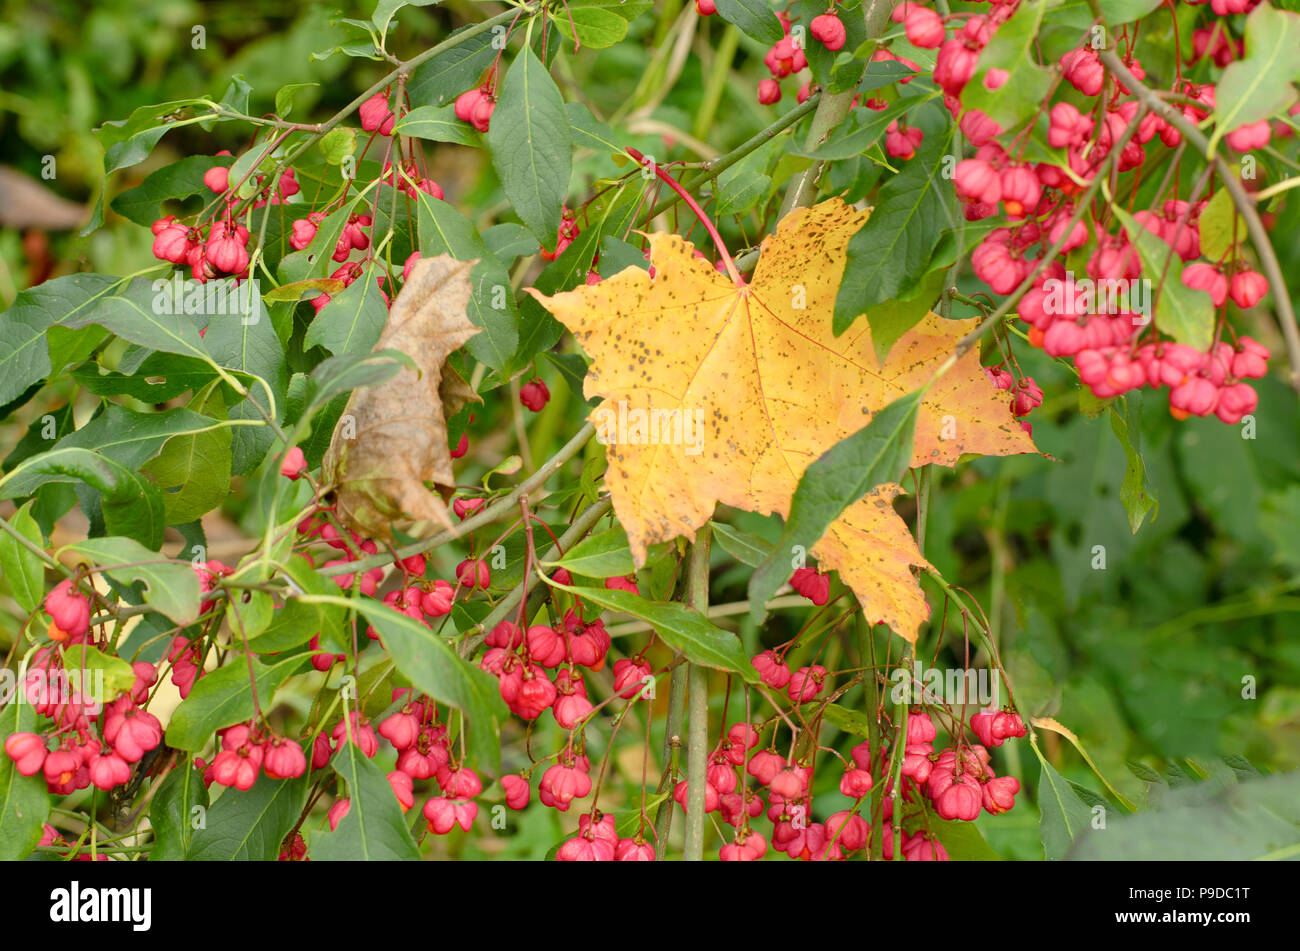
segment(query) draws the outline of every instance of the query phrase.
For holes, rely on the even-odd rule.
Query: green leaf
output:
[[[454,104],[448,103],[442,106],[420,106],[403,115],[395,124],[393,131],[395,135],[407,135],[427,140],[471,146],[482,146],[482,136],[469,124],[457,118],[454,112]]]
[[[596,49],[608,48],[618,43],[627,35],[629,21],[611,10],[593,6],[586,7],[570,5],[568,10],[551,11],[551,16],[561,35],[571,42],[575,32],[581,47]]]
[[[362,386],[374,386],[393,378],[404,366],[415,369],[412,359],[398,350],[389,349],[373,353],[344,355],[328,358],[313,369],[309,378],[309,400],[303,416],[309,418],[336,397]]]
[[[772,552],[772,545],[764,539],[751,533],[743,531],[725,523],[712,522],[714,537],[723,549],[743,563],[751,567],[757,567]]]
[[[952,861],[999,861],[1003,858],[992,849],[974,822],[954,821],[946,821],[931,815],[925,827],[938,839]]]
[[[163,500],[157,487],[136,473],[101,454],[90,450],[69,447],[54,449],[25,460],[0,481],[0,498],[13,498],[31,495],[41,486],[51,482],[81,481],[102,493],[102,508],[106,529],[110,534],[127,536],[154,550],[161,547],[165,522]]]
[[[297,821],[305,804],[309,783],[308,775],[291,780],[277,781],[261,776],[248,792],[228,788],[206,813],[206,826],[194,833],[185,859],[192,861],[272,861],[277,860],[281,843]]]
[[[579,102],[566,102],[564,108],[570,125],[574,146],[588,148],[598,152],[604,151],[616,154],[623,154],[624,150],[613,130],[606,124],[596,119],[587,106]]]
[[[907,77],[917,75],[917,71],[904,63],[896,60],[871,61],[865,70],[858,88],[859,93],[869,92],[892,85]],[[915,104],[915,100],[901,100],[902,102]]]
[[[300,91],[307,88],[318,87],[320,83],[310,82],[308,83],[289,83],[278,89],[275,95],[275,112],[281,119],[285,118],[290,114],[294,100]]]
[[[1240,247],[1247,237],[1245,221],[1237,213],[1228,188],[1220,188],[1209,201],[1197,219],[1201,254],[1210,261],[1220,260],[1230,253],[1234,244]]]
[[[580,399],[584,399],[583,393],[585,377],[588,369],[586,360],[580,354],[560,354],[553,351],[545,351],[545,358],[556,367],[574,395]]]
[[[257,195],[261,188],[256,176],[259,169],[263,172],[269,172],[274,163],[264,143],[257,143],[237,156],[229,171],[228,180],[229,186],[236,189],[236,195],[241,198],[250,199]]]
[[[240,371],[265,382],[274,396],[279,407],[283,407],[287,390],[287,368],[284,349],[260,298],[254,296],[246,303],[244,318],[212,319],[207,328],[204,342],[214,362],[227,369]],[[247,475],[255,469],[270,448],[274,435],[269,426],[237,426],[230,431],[231,474]],[[269,414],[270,400],[264,386],[248,382],[249,396],[230,405],[227,413],[231,420],[251,420],[263,423]]]
[[[875,355],[880,364],[884,364],[893,345],[927,314],[943,292],[947,277],[947,269],[935,269],[927,273],[911,290],[901,292],[899,297],[872,306],[866,314]],[[848,325],[839,327],[841,316],[837,312],[833,329],[837,335],[848,329]]]
[[[393,16],[402,6],[428,6],[437,4],[441,0],[378,0],[371,21],[382,37],[385,33]]]
[[[499,742],[500,726],[508,716],[495,678],[460,658],[453,648],[426,626],[371,599],[358,599],[354,606],[375,627],[397,668],[419,691],[460,710],[468,722],[468,741],[471,759],[483,770],[495,776],[499,767]]]
[[[497,371],[506,367],[518,344],[518,314],[508,272],[489,250],[470,222],[452,206],[421,191],[417,193],[420,249],[424,256],[447,254],[461,261],[477,260],[469,276],[473,287],[467,315],[472,323],[484,331],[470,338],[466,346],[474,357]]]
[[[523,255],[535,254],[539,248],[538,240],[525,228],[516,222],[506,222],[489,227],[481,236],[486,247],[503,263]]]
[[[542,562],[549,567],[563,567],[576,574],[591,578],[603,578],[630,574],[636,569],[625,531],[620,527],[615,527],[583,539],[555,562]]]
[[[74,407],[72,403],[66,403],[62,407],[58,407],[33,421],[0,466],[6,469],[12,469],[22,462],[48,449],[60,439],[74,431]]]
[[[161,299],[172,300],[167,295],[170,282],[160,282],[157,291],[154,282],[144,278],[134,278],[125,285],[98,297],[94,307],[82,309],[62,321],[63,325],[73,328],[96,324],[129,341],[149,349],[180,354],[207,361],[211,360],[194,321],[181,314],[167,313]]]
[[[1011,131],[1040,110],[1050,91],[1055,74],[1052,70],[1037,63],[1037,44],[1040,25],[1047,2],[1032,3],[998,28],[989,43],[980,54],[976,71],[962,93],[962,109],[979,110],[998,123],[1003,131]],[[1002,85],[991,90],[984,84],[988,73],[996,68],[1008,74]]]
[[[337,605],[303,601],[296,596],[287,597],[283,606],[275,610],[269,625],[258,635],[250,640],[250,648],[260,654],[270,654],[294,648],[309,641],[314,635],[321,634],[323,645],[330,633],[343,629],[343,611]],[[337,595],[338,588],[333,581],[318,574],[304,557],[295,554],[285,566],[285,573],[297,587],[308,594],[325,595]]]
[[[190,98],[139,107],[125,120],[107,121],[93,132],[105,149],[104,172],[106,176],[117,170],[134,165],[144,160],[164,134],[172,128],[179,127],[176,116],[185,108],[202,103],[200,99]]]
[[[182,524],[193,521],[219,506],[230,493],[232,433],[229,428],[220,428],[189,436],[180,436],[169,441],[161,453],[145,469],[156,481],[163,493],[166,516],[169,524]],[[197,395],[191,405],[208,417],[220,418],[226,415],[220,387],[214,382],[205,392]]]
[[[868,148],[882,139],[889,124],[925,101],[914,99],[897,99],[880,112],[864,107],[855,108],[848,118],[827,141],[811,151],[794,150],[791,154],[827,161],[843,160],[863,154]]]
[[[200,771],[191,765],[178,765],[161,784],[150,805],[150,824],[153,830],[154,842],[148,858],[152,861],[177,861],[185,858],[195,834],[193,823],[199,813],[195,812],[196,807],[206,812],[209,805],[209,796]]]
[[[332,760],[333,770],[345,784],[350,807],[335,831],[316,834],[311,841],[311,858],[315,861],[417,861],[419,853],[392,787],[383,771],[361,753],[355,743],[345,743]]]
[[[1103,860],[1226,861],[1287,859],[1300,853],[1300,771],[1235,782],[1221,775],[1165,793],[1157,808],[1113,819],[1104,833],[1077,840],[1066,858],[1073,860]]]
[[[1120,498],[1128,516],[1131,531],[1136,535],[1148,512],[1152,512],[1153,523],[1158,514],[1158,500],[1148,479],[1145,464],[1140,452],[1141,429],[1133,409],[1125,399],[1123,415],[1113,402],[1110,407],[1112,430],[1126,453],[1126,467],[1120,492]]]
[[[1081,835],[1090,829],[1091,813],[1089,808],[1077,795],[1066,780],[1035,750],[1041,766],[1038,788],[1038,802],[1040,813],[1040,833],[1047,861],[1056,861],[1064,858],[1074,842],[1078,841]],[[1090,838],[1110,838],[1106,836]]]
[[[356,153],[356,131],[347,127],[336,127],[325,134],[317,143],[317,147],[324,157],[327,164],[332,165],[341,165],[344,160]]]
[[[571,137],[563,99],[549,72],[529,47],[525,47],[506,72],[486,139],[505,193],[513,209],[546,248],[554,247],[561,218],[561,208],[568,188],[571,169]]]
[[[127,395],[149,404],[165,403],[188,390],[196,389],[214,378],[215,372],[211,366],[194,359],[166,353],[153,353],[130,375],[114,371],[107,371],[95,364],[87,364],[72,371],[72,378],[81,386],[97,396]]]
[[[1264,1],[1247,15],[1245,30],[1245,57],[1227,65],[1218,81],[1215,98],[1215,129],[1208,142],[1207,153],[1213,154],[1223,136],[1241,127],[1270,117],[1283,115],[1298,98],[1293,82],[1300,79],[1300,14],[1277,9]]]
[[[719,175],[714,191],[716,199],[716,212],[718,216],[747,214],[767,196],[771,188],[772,180],[765,172],[767,155],[758,150]]]
[[[925,271],[942,232],[953,221],[951,184],[942,178],[941,168],[951,133],[935,110],[928,108],[912,118],[925,130],[925,138],[916,155],[882,186],[877,203],[865,225],[849,240],[845,272],[835,303],[835,326],[846,326],[875,305],[895,298],[904,287],[913,286]]]
[[[766,615],[765,604],[790,575],[790,553],[796,548],[806,551],[818,542],[832,523],[850,506],[878,485],[899,481],[911,461],[916,420],[923,389],[898,398],[874,415],[866,426],[837,443],[808,466],[799,480],[782,535],[772,552],[751,577],[748,588],[752,618],[759,623]]]
[[[616,14],[629,23],[654,7],[653,0],[567,0],[567,6],[572,10],[585,9],[604,9]]]
[[[250,719],[256,711],[250,686],[249,665],[244,657],[233,656],[227,665],[206,674],[196,682],[189,696],[175,709],[166,731],[166,743],[173,748],[197,752],[207,744],[216,730]],[[299,655],[269,666],[255,658],[251,661],[259,703],[269,710],[274,692],[305,660],[305,655]]]
[[[220,102],[220,104],[241,113],[248,114],[249,104],[252,87],[243,75],[237,73],[232,76]]]
[[[1141,763],[1131,760],[1126,760],[1125,765],[1134,776],[1146,783],[1151,783],[1164,784],[1164,780],[1159,772]]]
[[[412,105],[430,104],[437,105],[448,102],[477,83],[496,57],[497,52],[492,46],[493,32],[485,31],[458,44],[419,66],[411,76],[407,89]],[[449,39],[454,38],[467,27],[450,34]]]
[[[110,403],[101,414],[81,428],[60,440],[55,448],[76,448],[91,449],[116,462],[137,470],[160,453],[166,443],[176,437],[210,432],[221,428],[219,421],[186,408],[178,408],[159,413],[141,413]]]
[[[767,45],[774,44],[783,38],[784,30],[770,5],[764,0],[715,0],[716,12],[725,20],[734,25],[751,38]]]
[[[1203,351],[1208,350],[1212,342],[1215,319],[1215,308],[1209,293],[1188,287],[1182,280],[1183,262],[1162,239],[1144,228],[1127,212],[1117,206],[1111,205],[1139,253],[1144,277],[1154,284],[1165,274],[1164,284],[1152,293],[1157,293],[1154,317],[1156,327],[1178,341]]]
[[[138,186],[119,193],[109,204],[117,213],[138,224],[149,226],[163,214],[162,202],[183,200],[197,194],[211,195],[203,181],[204,174],[214,166],[229,166],[232,160],[226,156],[216,157],[198,155],[186,157],[153,172]]]
[[[320,345],[333,354],[368,354],[378,341],[389,314],[382,292],[374,277],[375,266],[372,262],[355,281],[327,303],[312,321],[304,341],[304,349]]]
[[[1101,0],[1100,8],[1107,23],[1113,28],[1142,19],[1162,4],[1163,0]],[[1049,9],[1044,16],[1045,27],[1061,25],[1080,31],[1088,30],[1096,20],[1087,0],[1067,0],[1058,6]]]
[[[103,693],[98,696],[105,705],[130,690],[136,679],[132,666],[120,657],[107,655],[92,646],[77,644],[64,649],[64,667],[70,676],[84,677],[81,683],[81,691],[88,694],[93,685],[97,687],[98,676],[102,676]]]
[[[119,283],[116,278],[95,274],[77,274],[52,279],[32,288],[21,291],[15,296],[11,307],[0,315],[5,331],[0,336],[0,405],[9,403],[34,384],[46,379],[52,371],[48,341],[49,329],[95,306],[97,302]]]
[[[331,295],[339,294],[344,288],[342,280],[327,278],[315,278],[283,284],[266,292],[263,296],[265,301],[274,303],[291,302],[295,303],[305,299],[313,298],[323,293]]]
[[[44,564],[36,555],[21,545],[6,531],[0,534],[0,572],[11,595],[24,613],[31,613],[42,604],[44,597]],[[44,540],[38,525],[30,513],[34,502],[28,502],[8,519],[11,528],[39,548],[44,548]]]
[[[869,738],[871,734],[870,718],[864,712],[848,708],[836,703],[828,703],[822,709],[823,717],[841,731]]]
[[[119,537],[89,539],[60,549],[60,554],[71,552],[83,556],[114,580],[122,584],[143,583],[145,587],[144,598],[146,603],[181,626],[192,624],[198,617],[201,597],[201,589],[197,574],[189,563],[167,563],[158,552],[149,550],[132,539]]]
[[[626,591],[560,585],[553,582],[554,586],[607,609],[632,616],[652,625],[661,640],[683,653],[691,662],[738,675],[750,683],[757,682],[759,678],[737,636],[715,625],[705,616],[676,602],[651,601]]]
[[[295,283],[312,278],[327,277],[327,271],[334,270],[333,254],[343,230],[362,199],[358,196],[348,201],[332,212],[321,222],[313,239],[307,247],[284,256],[279,263],[278,274],[282,283]]]
[[[43,776],[39,773],[29,777],[19,774],[12,759],[0,752],[0,861],[13,861],[23,859],[37,847],[50,811],[50,798]],[[36,728],[36,716],[32,705],[13,701],[0,708],[0,745],[11,733],[34,732]]]
[[[612,277],[629,267],[636,267],[647,271],[649,263],[641,249],[612,235],[605,235],[600,243],[599,273],[604,278]]]

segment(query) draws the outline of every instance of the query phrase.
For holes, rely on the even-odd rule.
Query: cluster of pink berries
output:
[[[985,367],[984,372],[998,389],[1012,391],[1011,407],[1013,416],[1021,420],[1021,426],[1027,432],[1032,434],[1032,425],[1022,418],[1043,403],[1044,395],[1042,389],[1031,376],[1021,376],[1017,381],[1010,372],[999,365],[994,367]]]
[[[771,748],[752,752],[759,744],[759,729],[739,722],[730,727],[718,747],[710,754],[705,797],[705,811],[720,813],[723,821],[737,829],[732,841],[721,847],[720,857],[726,861],[751,861],[764,857],[770,840],[750,827],[750,820],[764,814],[771,823],[770,847],[798,860],[839,860],[871,846],[871,824],[860,814],[875,784],[874,775],[884,775],[889,759],[886,751],[873,758],[867,741],[853,747],[838,785],[841,793],[856,802],[853,808],[834,813],[821,822],[812,821],[811,764],[788,760]],[[989,764],[988,746],[999,746],[1005,739],[1027,735],[1019,716],[1008,711],[986,710],[972,716],[971,726],[984,745],[957,742],[937,754],[933,747],[938,732],[926,712],[909,713],[907,743],[900,766],[903,783],[900,794],[904,803],[914,807],[904,819],[924,826],[922,798],[928,799],[935,814],[946,820],[974,820],[982,809],[996,816],[1011,809],[1020,784],[1014,777],[997,777]],[[946,850],[927,830],[920,828],[901,837],[904,860],[948,860]],[[892,860],[894,847],[892,780],[887,780],[882,815],[882,855]],[[781,677],[769,678],[773,666],[768,658],[754,663],[770,686]],[[673,790],[675,799],[684,805],[688,787],[684,781]],[[758,786],[741,790],[739,772],[741,768]]]
[[[248,229],[234,223],[233,216],[239,200],[229,181],[229,168],[219,165],[208,169],[203,179],[206,186],[225,200],[225,218],[212,221],[205,226],[184,224],[171,214],[152,222],[151,229],[154,235],[153,254],[160,260],[190,267],[193,279],[201,283],[224,274],[241,280],[247,277],[250,258],[248,248],[250,236]],[[274,189],[268,189],[263,183],[265,175],[256,175],[259,191],[253,207],[282,204],[300,191],[294,170],[287,169],[281,173]],[[231,152],[221,151],[218,156],[229,156]]]
[[[65,579],[47,593],[43,607],[51,620],[47,631],[52,645],[35,650],[19,688],[37,715],[52,721],[45,733],[18,732],[7,736],[3,747],[21,775],[32,776],[42,772],[51,793],[65,795],[92,785],[104,791],[129,781],[132,765],[162,742],[162,729],[157,719],[143,709],[159,676],[155,665],[142,661],[133,664],[134,683],[122,696],[105,706],[102,697],[96,696],[86,671],[64,666],[64,649],[78,645],[97,646],[90,633],[91,599],[77,589],[76,579]]]
[[[775,13],[782,24],[785,36],[770,47],[763,59],[772,77],[760,81],[758,87],[758,101],[766,106],[779,102],[782,96],[780,81],[807,68],[808,64],[806,54],[792,33],[792,22],[784,11]],[[833,0],[828,9],[810,21],[808,31],[812,38],[820,43],[829,51],[836,52],[843,48],[847,39],[847,31],[835,8]],[[703,16],[710,16],[717,12],[714,0],[696,0],[697,11]],[[807,99],[811,91],[810,81],[799,90],[798,99],[801,103]]]
[[[18,732],[5,737],[4,750],[22,776],[42,774],[51,793],[63,796],[92,785],[107,791],[130,780],[132,766],[161,744],[163,731],[160,722],[143,708],[158,677],[157,667],[144,661],[133,664],[135,679],[128,691],[106,706],[91,692],[87,681],[74,676],[82,672],[64,669],[63,649],[78,644],[94,645],[85,630],[67,633],[62,643],[37,649],[19,688],[37,715],[52,721],[44,733]],[[67,597],[55,598],[55,611],[62,610]]]
[[[485,643],[488,648],[480,661],[480,667],[498,678],[501,696],[513,713],[525,720],[535,720],[550,708],[557,723],[564,729],[574,730],[593,710],[579,667],[595,671],[603,669],[611,642],[602,620],[587,623],[571,609],[564,616],[558,629],[547,625],[533,625],[525,629],[509,621],[500,622],[488,635]],[[636,668],[647,676],[650,672],[649,665],[643,663]],[[553,683],[547,675],[547,669],[557,669]],[[636,690],[642,685],[637,677]]]
[[[1039,256],[1060,240],[1065,253],[1096,243],[1085,265],[1090,281],[1077,285],[1058,260],[1043,270],[1020,303],[1020,316],[1030,324],[1029,341],[1055,357],[1073,357],[1083,383],[1099,398],[1113,397],[1142,386],[1168,387],[1171,412],[1177,417],[1214,415],[1231,424],[1255,410],[1257,394],[1244,380],[1265,375],[1268,349],[1245,336],[1235,346],[1221,341],[1205,352],[1163,339],[1148,318],[1096,305],[1091,282],[1135,282],[1143,271],[1132,234],[1074,220],[1077,195],[1110,156],[1138,112],[1138,104],[1121,82],[1106,86],[1106,71],[1096,51],[1086,47],[1069,51],[1060,64],[1062,79],[1085,97],[1098,98],[1097,109],[1081,109],[1066,101],[1052,105],[1048,114],[1047,144],[1066,153],[1064,166],[1020,159],[1027,137],[1016,138],[1014,155],[997,140],[1006,130],[979,109],[963,108],[962,95],[977,71],[980,56],[999,27],[1019,11],[1018,3],[998,0],[987,14],[953,14],[946,17],[911,1],[893,11],[913,45],[937,50],[933,75],[947,105],[977,154],[956,164],[953,184],[969,221],[1003,214],[1011,223],[988,234],[972,254],[972,270],[997,294],[1009,294],[1037,269]],[[1267,293],[1267,281],[1244,263],[1235,249],[1219,261],[1201,261],[1198,218],[1206,203],[1174,198],[1164,200],[1158,211],[1138,211],[1133,218],[1165,243],[1186,263],[1181,282],[1209,294],[1217,309],[1230,298],[1240,308],[1254,307]],[[1171,149],[1181,144],[1181,132],[1151,112],[1143,118],[1117,158],[1118,171],[1140,173],[1153,139]],[[1215,88],[1179,80],[1172,91],[1184,98],[1178,109],[1195,124],[1214,110]],[[1263,120],[1229,131],[1224,140],[1238,152],[1260,148],[1282,130]],[[1225,22],[1202,32],[1193,56],[1229,60],[1237,54]],[[999,370],[994,383],[1014,390],[1018,417],[1027,395]],[[990,69],[983,78],[984,87],[995,89],[1007,80],[1006,70]],[[1254,6],[1246,0],[1229,3],[1211,3],[1216,14]],[[891,155],[906,152],[909,144],[896,136],[886,142]],[[1146,76],[1140,62],[1129,53],[1124,62],[1139,80]],[[1042,398],[1032,380],[1027,387],[1035,400]]]

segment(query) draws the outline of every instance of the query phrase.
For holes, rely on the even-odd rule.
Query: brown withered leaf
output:
[[[468,401],[478,399],[466,382],[446,364],[447,357],[479,331],[466,317],[472,287],[469,277],[474,261],[462,262],[447,255],[419,259],[393,305],[375,350],[397,349],[411,357],[419,371],[406,367],[383,384],[355,389],[338,423],[322,464],[323,477],[335,488],[336,513],[343,525],[368,538],[392,539],[391,525],[399,523],[418,533],[420,523],[452,524],[444,499],[427,489],[426,482],[451,490],[454,484],[446,419]]]

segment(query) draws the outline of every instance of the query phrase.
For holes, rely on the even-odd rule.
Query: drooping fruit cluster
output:
[[[957,163],[952,184],[969,221],[1003,215],[1009,223],[988,233],[972,253],[972,269],[996,294],[1011,295],[1030,275],[1038,274],[1019,303],[1019,316],[1029,324],[1028,340],[1052,356],[1073,359],[1082,382],[1099,398],[1110,398],[1144,386],[1166,390],[1175,417],[1215,415],[1226,423],[1236,423],[1256,408],[1257,394],[1246,381],[1265,375],[1268,349],[1248,336],[1236,337],[1223,312],[1228,299],[1243,310],[1256,306],[1268,292],[1267,281],[1247,263],[1243,248],[1235,244],[1214,260],[1203,260],[1198,221],[1208,202],[1199,196],[1179,197],[1177,176],[1154,210],[1137,210],[1130,225],[1115,214],[1076,206],[1080,194],[1097,175],[1119,174],[1118,191],[1135,193],[1144,170],[1182,144],[1182,132],[1152,111],[1139,118],[1139,100],[1116,78],[1110,78],[1096,50],[1086,44],[1065,54],[1059,72],[1076,99],[1045,103],[1047,146],[1064,154],[1059,162],[1026,159],[1030,136],[1016,129],[1005,129],[981,110],[962,104],[974,78],[984,89],[995,90],[1009,78],[1005,68],[980,69],[982,54],[998,30],[1022,9],[1016,2],[994,2],[988,12],[945,15],[910,1],[892,12],[914,46],[937,50],[933,77],[975,154]],[[1182,266],[1180,277],[1167,278],[1208,294],[1219,318],[1213,344],[1197,346],[1167,334],[1173,329],[1153,319],[1153,297],[1174,292],[1159,286],[1166,269],[1151,274],[1139,254],[1133,228],[1148,230]],[[1240,53],[1226,19],[1197,30],[1192,61],[1209,56],[1222,66]],[[1176,79],[1169,89],[1183,115],[1195,125],[1214,111],[1215,87]],[[1227,131],[1224,141],[1237,152],[1263,148],[1272,135],[1288,132],[1263,120]],[[901,121],[885,138],[888,154],[906,159],[910,144]],[[1140,81],[1148,77],[1128,44],[1122,61]],[[1059,242],[1062,256],[1039,271],[1039,259]],[[1087,276],[1076,280],[1066,261],[1081,262]],[[1224,17],[1230,5],[1210,4],[1215,15]],[[1093,101],[1093,108],[1076,105],[1078,95]],[[1234,13],[1254,4],[1230,4]],[[1023,395],[1016,386],[1017,416]],[[1212,338],[1207,327],[1198,339]]]

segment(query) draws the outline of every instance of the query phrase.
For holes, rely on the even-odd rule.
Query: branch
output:
[[[854,86],[841,93],[826,93],[822,97],[809,129],[804,151],[813,151],[849,115],[858,82]],[[816,193],[816,184],[828,163],[816,160],[806,169],[793,177],[782,205],[779,218],[783,217],[796,207],[811,206]],[[868,0],[864,12],[867,39],[872,42],[864,72],[875,51],[875,42],[886,29],[892,12],[897,0]]]
[[[422,553],[454,540],[475,529],[513,515],[519,499],[542,486],[558,469],[581,449],[595,432],[595,425],[589,421],[575,436],[533,474],[500,500],[453,528],[445,530],[427,539],[417,541],[396,550],[398,560]],[[320,575],[328,577],[367,570],[388,565],[394,560],[392,554],[384,553],[333,566],[324,566],[316,570]]]
[[[467,636],[461,648],[461,657],[468,657],[484,640],[488,632],[513,612],[522,599],[527,581],[526,576],[515,588],[511,590],[479,624],[466,632]],[[546,561],[558,557],[586,534],[596,522],[608,512],[611,506],[609,499],[601,499],[592,504],[578,516],[541,561]],[[546,585],[540,585],[531,593],[526,613],[531,613],[533,603],[540,605],[550,591]]]
[[[708,749],[708,670],[700,664],[690,664],[688,668],[688,742],[685,840],[683,858],[688,861],[702,861],[705,820],[706,781]],[[708,614],[710,531],[707,523],[699,532],[690,552],[688,571],[688,587],[690,606],[700,614]]]
[[[522,14],[532,14],[540,10],[540,3],[530,2],[517,9],[509,10],[469,27],[402,63],[375,83],[328,120],[318,126],[316,131],[286,155],[278,166],[285,167],[323,135],[329,132],[374,95],[383,91],[400,76],[408,75],[425,62],[496,26],[513,20]]]

